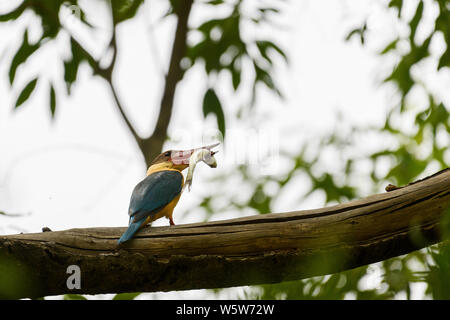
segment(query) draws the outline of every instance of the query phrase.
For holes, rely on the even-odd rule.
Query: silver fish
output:
[[[201,161],[202,161],[212,168],[216,168],[217,166],[217,162],[215,158],[214,159],[214,154],[217,153],[208,149],[202,148],[204,149],[199,149],[193,152],[190,158],[189,163],[189,167],[186,182],[183,187],[183,190],[187,184],[189,192],[191,189],[194,171],[197,163]]]

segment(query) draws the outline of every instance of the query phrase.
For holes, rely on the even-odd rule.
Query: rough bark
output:
[[[225,287],[279,282],[332,273],[380,261],[416,250],[443,240],[443,216],[450,213],[450,170],[446,169],[430,177],[407,186],[335,206],[320,209],[268,214],[214,222],[179,225],[171,227],[148,227],[139,232],[135,239],[117,248],[117,240],[126,228],[96,228],[0,236],[0,270],[13,270],[20,281],[5,294],[10,297],[32,297],[70,293],[95,294],[99,293],[146,292]],[[81,290],[69,290],[65,283],[69,276],[66,272],[68,265],[78,265],[81,270]]]

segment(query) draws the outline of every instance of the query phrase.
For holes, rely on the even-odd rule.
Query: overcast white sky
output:
[[[24,68],[19,69],[15,89],[10,90],[7,78],[7,67],[22,37],[22,29],[3,23],[0,27],[0,47],[13,43],[0,56],[0,211],[28,214],[21,218],[8,218],[0,216],[0,233],[39,232],[44,225],[54,230],[102,226],[125,226],[128,220],[127,211],[131,191],[145,173],[145,167],[131,138],[113,106],[112,96],[102,79],[92,77],[85,66],[81,69],[71,97],[58,96],[58,108],[55,121],[50,121],[46,83],[41,82],[30,100],[14,113],[13,107],[19,88],[28,81],[31,73],[44,68],[54,77],[63,71],[54,61],[63,53],[62,46],[46,48],[46,54],[29,61]],[[260,129],[259,133],[270,132],[276,139],[277,148],[297,147],[306,139],[316,136],[335,125],[337,111],[341,111],[349,123],[368,124],[381,124],[393,95],[389,88],[379,86],[393,60],[382,60],[374,53],[381,48],[400,31],[393,18],[395,13],[387,14],[383,9],[382,1],[293,0],[282,6],[284,11],[277,20],[283,27],[276,30],[268,28],[257,30],[243,26],[246,37],[273,37],[290,57],[289,67],[281,65],[275,77],[286,97],[284,102],[264,90],[260,91],[252,120],[239,123],[227,117],[230,136],[226,146],[242,143],[243,136],[237,133]],[[166,1],[146,2],[136,18],[122,25],[118,33],[119,53],[115,77],[119,93],[133,122],[137,124],[140,134],[150,133],[160,98],[162,86],[161,71],[166,68],[174,23],[172,19],[153,25],[164,12]],[[183,149],[202,145],[201,132],[215,128],[214,119],[203,120],[201,104],[207,83],[198,67],[188,72],[179,88],[175,101],[174,117],[169,131],[174,140],[166,144],[167,148]],[[223,151],[218,154],[219,169],[213,170],[201,165],[197,166],[192,192],[184,194],[175,212],[175,223],[202,222],[203,214],[182,215],[200,199],[203,190],[208,189],[208,178],[235,165],[234,157]],[[370,17],[371,27],[368,48],[362,48],[356,39],[344,42],[345,35],[354,27],[359,26],[365,17]],[[226,109],[234,111],[247,100],[241,95],[232,97],[230,87],[221,83],[217,89]],[[301,207],[294,201],[278,204],[276,210],[283,211],[321,206],[324,199],[317,197]],[[205,290],[149,296],[163,298],[201,298],[209,296]],[[108,35],[99,33],[95,39],[84,38],[85,42],[98,56]],[[196,25],[209,15],[221,13],[201,11],[195,7],[190,24]],[[235,291],[223,291],[222,296],[235,296]],[[96,19],[101,19],[101,10],[96,10]],[[149,38],[148,30],[151,24],[153,37]],[[168,221],[162,220],[155,225],[166,225]]]

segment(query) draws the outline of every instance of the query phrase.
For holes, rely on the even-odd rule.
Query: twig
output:
[[[0,211],[0,215],[2,216],[11,217],[19,217],[28,216],[32,213],[7,213],[3,211]]]

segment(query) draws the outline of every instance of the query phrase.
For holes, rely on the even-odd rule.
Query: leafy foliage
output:
[[[75,0],[64,1],[60,0],[25,0],[16,8],[8,13],[0,14],[0,22],[5,22],[17,20],[27,11],[31,11],[40,18],[42,29],[42,33],[39,40],[35,43],[30,43],[28,36],[28,29],[25,29],[21,45],[17,50],[11,62],[9,69],[9,80],[12,87],[16,78],[17,73],[28,60],[32,56],[39,55],[41,50],[48,42],[55,41],[56,37],[64,28],[59,16],[59,12],[64,8],[70,6],[77,6],[79,1]],[[28,100],[36,85],[38,79],[45,79],[45,69],[24,88],[16,102],[16,108],[24,103]],[[50,87],[50,104],[49,104],[51,115],[54,116],[56,108],[56,94],[55,87],[49,83]],[[80,9],[79,14],[79,18],[85,25],[90,26],[85,17],[84,12]],[[75,81],[73,74],[68,77],[66,69],[66,81]]]
[[[395,84],[400,97],[400,103],[393,106],[386,118],[385,126],[381,128],[373,128],[362,131],[373,131],[378,134],[392,136],[397,143],[397,148],[377,151],[362,158],[372,160],[374,169],[371,174],[373,183],[378,184],[382,181],[394,181],[400,185],[404,185],[424,174],[430,164],[437,164],[438,168],[444,168],[448,166],[445,160],[445,154],[448,150],[448,146],[439,142],[438,135],[442,134],[448,138],[450,127],[449,107],[434,94],[428,91],[425,83],[413,75],[412,70],[424,61],[432,59],[429,49],[434,37],[442,33],[447,48],[437,60],[436,72],[448,72],[450,45],[450,2],[445,0],[437,0],[430,3],[419,1],[412,17],[406,24],[410,31],[407,38],[398,37],[392,41],[380,52],[381,56],[393,53],[398,55],[399,61],[383,82]],[[404,256],[390,259],[374,265],[362,267],[332,275],[260,287],[262,291],[249,295],[249,297],[265,299],[339,299],[347,298],[364,299],[392,299],[402,296],[411,300],[414,283],[421,283],[426,285],[425,295],[435,299],[448,299],[450,284],[450,253],[448,241]],[[400,119],[404,121],[405,114],[414,112],[407,99],[412,91],[419,89],[425,91],[429,102],[412,117],[416,130],[412,133],[403,132],[398,125]],[[417,31],[423,19],[424,6],[435,4],[440,10],[435,22],[434,30],[421,42],[417,42]],[[324,188],[320,183],[313,183],[313,188],[322,188],[327,194],[326,202],[337,200],[335,194],[347,195],[351,198],[355,193],[355,189],[350,186],[350,190],[338,189],[334,193],[332,185],[333,174],[325,173],[322,182],[328,182]],[[371,268],[375,268],[382,273],[382,281],[374,288],[363,288],[362,285],[371,273]],[[367,26],[367,20],[362,27],[353,30],[347,35],[347,40],[358,34],[361,42],[365,45]],[[377,162],[384,158],[390,159],[391,167],[385,174],[376,174]],[[397,18],[402,19],[403,0],[391,0],[387,7],[398,9]],[[398,48],[399,42],[408,42],[409,52],[401,52]],[[347,159],[345,167],[353,165],[359,159]],[[311,163],[302,163],[302,169],[311,167]],[[450,210],[444,217],[450,217]],[[431,144],[431,148],[424,147]]]
[[[403,0],[391,0],[387,5],[386,12],[395,11],[395,16],[409,31],[408,35],[394,37],[379,53],[380,57],[394,55],[398,61],[383,81],[397,89],[400,102],[392,107],[382,128],[353,128],[345,134],[338,127],[322,137],[306,142],[297,154],[283,152],[281,158],[289,163],[286,173],[279,176],[262,176],[245,164],[223,176],[216,177],[213,182],[221,185],[232,177],[238,180],[242,190],[247,189],[248,193],[206,195],[201,204],[209,218],[214,213],[230,210],[241,211],[250,209],[261,214],[271,212],[274,204],[295,178],[301,176],[308,190],[298,196],[299,203],[315,192],[323,192],[325,204],[341,202],[360,196],[360,185],[363,180],[375,190],[388,183],[403,185],[424,174],[432,163],[439,168],[448,166],[445,156],[449,148],[437,139],[442,134],[448,136],[450,129],[449,108],[441,98],[427,88],[427,84],[413,70],[435,58],[436,72],[450,72],[450,4],[448,0],[419,1],[410,19],[404,13]],[[183,64],[185,71],[197,64],[201,65],[209,84],[205,90],[202,112],[205,117],[213,114],[223,135],[226,131],[226,109],[216,92],[217,76],[226,74],[234,91],[247,90],[251,92],[250,106],[255,105],[257,88],[263,86],[282,98],[282,93],[272,77],[279,60],[288,61],[286,54],[275,42],[265,39],[243,37],[241,27],[244,22],[256,27],[270,23],[270,17],[279,13],[279,8],[259,2],[252,15],[244,14],[242,8],[243,1],[208,0],[195,5],[227,9],[225,16],[206,20],[197,26],[190,26],[189,34],[199,36],[188,47]],[[411,299],[414,283],[426,283],[426,294],[435,299],[446,299],[450,298],[449,247],[446,243],[400,257],[332,275],[273,285],[259,286],[257,294],[249,293],[249,297],[265,299],[342,299],[346,298],[367,299],[390,299],[403,295]],[[24,66],[31,57],[41,54],[41,48],[56,39],[59,33],[68,34],[67,51],[71,53],[71,58],[59,61],[64,69],[63,79],[47,80],[44,69],[24,86],[16,101],[16,107],[23,105],[33,93],[38,81],[48,81],[50,114],[54,116],[58,107],[56,83],[65,82],[68,96],[77,80],[80,66],[85,63],[94,74],[106,78],[110,67],[102,68],[97,60],[78,42],[60,19],[60,13],[64,6],[77,6],[80,10],[79,21],[94,32],[78,0],[22,0],[20,5],[8,13],[0,14],[0,22],[15,22],[27,11],[40,18],[43,33],[35,43],[30,42],[27,28],[23,32],[22,42],[11,61],[8,74],[11,86],[15,86],[18,72],[26,73]],[[353,157],[343,151],[356,145],[354,137],[369,132],[388,137],[395,141],[395,145]],[[110,10],[113,23],[111,33],[117,25],[136,16],[144,0],[112,0]],[[418,35],[427,5],[435,5],[438,10],[433,30],[421,40]],[[356,37],[363,46],[369,41],[370,21],[365,21],[362,25],[350,31],[346,39],[350,40]],[[416,89],[425,92],[428,103],[416,109],[408,99]],[[447,48],[437,57],[430,55],[431,44],[441,36]],[[357,165],[368,160],[372,167],[369,179],[361,179],[356,170]],[[326,165],[323,154],[329,149],[334,153],[338,169],[332,170]],[[382,281],[374,287],[363,287],[373,272],[382,273]],[[253,78],[249,88],[243,88],[243,66],[248,66]],[[181,0],[170,0],[169,16],[178,12],[183,4]],[[413,132],[404,132],[401,125],[402,121],[412,121]],[[377,170],[378,164],[387,160],[390,168],[385,172]],[[115,299],[134,299],[137,294],[115,295]],[[83,299],[82,295],[66,295],[65,299]],[[109,46],[114,47],[114,35]]]
[[[26,29],[23,37],[22,44],[16,53],[11,63],[9,71],[9,79],[11,86],[14,82],[14,81],[18,67],[22,64],[39,48],[39,44],[30,44],[28,38],[28,30]]]
[[[55,90],[53,84],[51,84],[50,87],[50,108],[51,116],[53,117],[55,116],[56,108],[56,95]]]
[[[229,15],[223,18],[207,20],[198,27],[189,29],[189,33],[201,34],[201,40],[188,46],[184,66],[186,70],[198,62],[203,60],[205,73],[210,78],[214,78],[216,74],[225,71],[231,73],[231,85],[237,91],[241,84],[242,65],[248,62],[253,66],[255,76],[252,88],[253,95],[251,104],[254,104],[257,86],[261,83],[281,97],[281,93],[274,82],[271,75],[274,65],[272,57],[274,52],[286,60],[286,55],[275,43],[265,39],[257,39],[250,41],[244,41],[241,33],[240,26],[244,21],[250,21],[255,24],[268,23],[268,15],[279,13],[278,9],[271,7],[261,7],[256,9],[257,17],[247,17],[241,11],[242,1],[207,1],[198,5],[233,7]],[[106,79],[110,78],[115,59],[109,67],[103,68],[72,34],[70,28],[61,21],[60,14],[63,9],[76,9],[74,18],[78,20],[92,32],[96,32],[95,28],[86,18],[86,14],[78,0],[24,0],[18,7],[10,12],[0,15],[0,22],[14,21],[20,18],[26,11],[31,11],[40,18],[43,31],[41,38],[35,43],[29,43],[27,28],[24,32],[22,43],[11,62],[9,70],[9,78],[12,86],[17,73],[30,57],[40,54],[40,49],[49,42],[56,41],[58,34],[63,33],[68,34],[70,39],[66,49],[72,54],[69,59],[60,61],[64,68],[64,80],[69,96],[73,85],[77,80],[79,68],[84,63],[88,64],[94,75],[98,75]],[[113,36],[109,45],[116,55],[118,50],[115,38],[115,29],[117,25],[135,17],[144,0],[113,0],[109,2],[112,21],[111,32]],[[203,109],[205,117],[211,113],[216,114],[219,131],[225,135],[225,114],[223,105],[212,87],[206,90]],[[53,118],[57,107],[57,87],[49,83],[50,89],[50,111]],[[176,14],[184,4],[183,1],[171,0],[169,12],[164,17]],[[21,105],[31,96],[24,94],[21,98]],[[44,67],[38,78],[46,78]],[[54,82],[61,82],[59,78]]]
[[[211,6],[222,6],[231,7],[230,14],[222,18],[208,20],[190,31],[200,36],[200,40],[193,44],[189,45],[187,56],[190,67],[199,62],[203,62],[205,72],[208,77],[213,78],[219,73],[226,72],[230,74],[233,88],[236,92],[240,88],[243,64],[250,62],[254,73],[254,78],[251,90],[252,94],[250,105],[255,104],[257,85],[262,84],[281,97],[282,95],[272,77],[274,63],[271,56],[274,52],[287,61],[287,57],[283,50],[271,41],[255,39],[251,41],[245,41],[242,36],[241,27],[242,23],[249,22],[257,25],[267,23],[270,13],[278,13],[279,9],[272,7],[258,7],[256,17],[250,17],[243,14],[241,8],[243,1],[236,1],[234,5],[227,1],[210,1],[205,4]],[[222,114],[222,103],[218,99],[213,101],[218,114]],[[212,97],[211,88],[205,92],[205,101],[208,95]],[[219,130],[224,134],[223,124],[219,123]]]
[[[26,14],[32,12],[41,25],[42,31],[37,41],[30,42],[28,31],[31,25],[25,27],[21,43],[10,63],[9,70],[9,79],[11,86],[16,86],[16,78],[19,73],[29,76],[25,66],[30,59],[40,59],[45,52],[41,48],[57,41],[64,40],[65,50],[70,53],[69,57],[53,62],[61,65],[63,78],[50,78],[46,71],[46,66],[42,66],[38,73],[23,88],[17,99],[16,108],[23,105],[30,98],[38,83],[46,82],[48,90],[49,114],[54,118],[59,108],[59,97],[63,94],[71,95],[73,87],[79,80],[79,70],[82,65],[88,66],[94,75],[102,77],[110,83],[118,48],[115,29],[119,24],[135,17],[144,0],[125,0],[97,1],[106,3],[112,23],[106,31],[111,34],[111,39],[105,52],[113,52],[113,57],[110,65],[104,68],[100,62],[103,57],[95,58],[83,45],[73,33],[70,26],[63,19],[63,10],[74,10],[72,18],[84,27],[86,32],[94,33],[99,30],[88,20],[81,0],[22,0],[18,6],[9,12],[0,14],[0,22],[16,23]],[[252,96],[250,106],[255,103],[257,88],[262,85],[281,97],[281,92],[272,77],[272,73],[277,63],[275,55],[287,62],[287,56],[276,43],[267,39],[244,39],[241,29],[242,23],[251,23],[256,26],[270,22],[270,17],[278,13],[280,9],[264,4],[258,4],[251,15],[242,13],[242,1],[227,1],[214,0],[195,3],[199,6],[232,8],[227,16],[202,22],[199,26],[189,27],[188,34],[201,34],[201,39],[195,43],[188,43],[187,50],[182,65],[186,71],[196,64],[203,63],[205,73],[210,83],[205,92],[202,111],[205,117],[212,115],[216,116],[218,128],[224,137],[226,130],[226,109],[216,93],[214,80],[221,73],[230,73],[229,81],[234,91],[242,89],[241,79],[244,65],[250,66],[254,74],[254,79],[251,85]],[[165,16],[178,15],[186,4],[184,0],[169,0],[169,10]],[[117,295],[116,299],[133,299],[136,295]],[[66,295],[64,299],[83,299],[83,296],[73,295]],[[60,92],[61,88],[60,83],[65,83],[66,92]],[[255,205],[258,201],[256,196]]]
[[[114,19],[114,23],[117,24],[125,21],[134,17],[136,14],[140,6],[143,4],[144,0],[112,0],[111,2]]]
[[[17,108],[23,104],[30,96],[34,90],[36,86],[37,82],[38,79],[36,78],[32,80],[24,87],[24,88],[20,94],[16,102],[15,107]]]
[[[203,112],[205,119],[209,114],[213,114],[216,116],[218,127],[223,136],[225,136],[225,118],[222,106],[220,101],[217,95],[213,89],[208,89],[205,94],[203,102]]]
[[[283,177],[263,176],[254,173],[246,166],[239,168],[241,183],[252,190],[244,200],[241,194],[232,195],[229,199],[217,201],[226,205],[219,207],[208,197],[201,203],[207,213],[252,208],[260,213],[272,212],[274,204],[294,177],[301,176],[310,191],[298,196],[299,203],[315,192],[324,192],[326,203],[335,203],[361,196],[360,185],[366,178],[357,175],[355,168],[358,164],[370,162],[372,166],[368,183],[375,192],[390,183],[404,185],[426,174],[432,164],[434,171],[447,167],[448,147],[439,136],[448,138],[450,130],[449,108],[441,98],[427,89],[426,82],[415,75],[412,70],[435,58],[436,72],[448,72],[448,55],[450,44],[449,1],[436,1],[440,14],[436,17],[434,30],[419,43],[417,36],[426,6],[431,4],[419,1],[410,20],[403,22],[411,32],[404,38],[399,36],[385,46],[379,53],[381,58],[389,54],[395,54],[399,60],[383,81],[397,88],[400,103],[392,105],[382,128],[352,128],[349,133],[342,133],[342,128],[337,127],[322,138],[308,141],[297,155],[285,153],[280,161],[291,160],[288,172]],[[425,295],[437,299],[448,298],[449,265],[448,244],[444,243],[400,257],[393,258],[374,265],[366,266],[331,275],[271,285],[259,286],[247,292],[246,298],[275,299],[392,299],[401,297],[411,299],[418,283],[426,286]],[[346,148],[358,148],[355,137],[373,133],[395,142],[394,146],[351,157],[347,156]],[[371,38],[366,34],[371,25],[366,21],[363,25],[349,32],[346,40],[350,40],[356,35],[364,46]],[[440,34],[444,35],[446,50],[438,57],[430,56],[430,43]],[[324,163],[324,154],[330,147],[334,150],[335,158],[341,170],[330,170]],[[413,91],[423,91],[428,97],[428,103],[417,108],[409,99]],[[388,8],[396,8],[398,20],[403,21],[403,1],[389,1]],[[373,272],[381,274],[381,282],[374,287],[363,287]],[[406,121],[411,121],[412,133],[401,130]],[[400,50],[399,46],[401,42],[409,44],[409,51]],[[387,171],[377,169],[382,161],[386,166],[386,159],[389,167]],[[274,186],[274,191],[268,193],[268,185]]]

